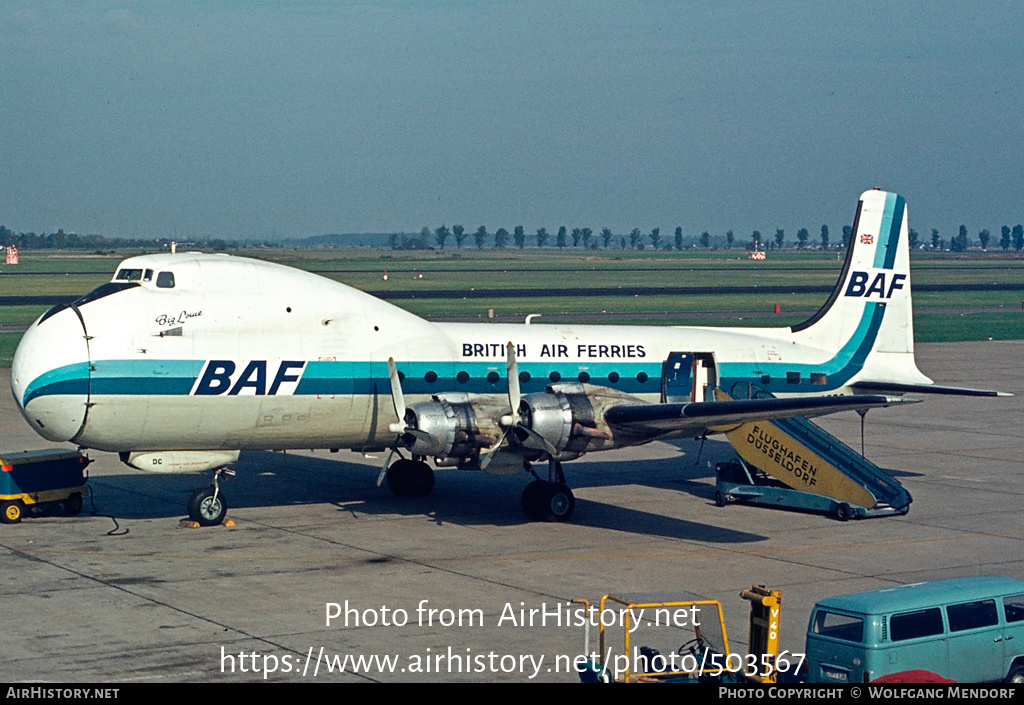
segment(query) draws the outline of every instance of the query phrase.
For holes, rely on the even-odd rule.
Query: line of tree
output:
[[[29,232],[16,233],[0,224],[0,247],[14,246],[19,249],[91,250],[96,251],[127,249],[160,249],[169,250],[171,241],[175,238],[127,238],[107,237],[95,234],[81,235],[61,229],[54,233],[40,234]],[[240,241],[220,238],[201,238],[178,242],[179,246],[200,249],[224,250],[242,247],[274,247],[279,246],[266,241]]]
[[[636,227],[626,236],[617,236],[606,226],[597,236],[592,229],[559,227],[554,239],[545,227],[538,228],[533,236],[528,236],[523,226],[514,226],[512,233],[502,227],[492,234],[482,225],[472,234],[474,247],[481,249],[490,245],[498,249],[505,249],[511,246],[522,249],[531,244],[539,248],[554,246],[563,249],[570,247],[595,250],[612,248],[642,250],[648,247],[658,250],[679,250],[699,246],[706,249],[719,245],[707,230],[696,237],[685,237],[681,227],[676,227],[672,239],[662,238],[660,228],[654,227],[646,234]],[[61,249],[105,251],[124,249],[169,249],[172,238],[112,238],[94,234],[81,235],[61,229],[51,234],[17,233],[0,224],[0,248],[13,245],[20,249]],[[931,240],[923,241],[916,229],[909,229],[910,248],[962,252],[976,246],[983,250],[998,246],[1003,252],[1024,250],[1024,224],[1001,226],[999,239],[995,242],[989,229],[982,230],[972,239],[965,225],[961,225],[956,235],[947,240],[942,238],[938,229],[931,229]],[[417,234],[393,233],[388,236],[389,248],[397,250],[428,250],[434,247],[444,250],[452,240],[458,250],[467,245],[470,234],[463,225],[441,226],[432,231],[426,226]],[[242,241],[219,238],[195,238],[178,242],[179,246],[197,249],[225,250],[243,247],[280,247],[289,245],[288,241],[248,240]],[[745,249],[783,249],[787,246],[784,229],[777,229],[773,239],[768,240],[756,229],[744,245]],[[825,250],[845,248],[853,235],[851,226],[843,226],[841,242],[832,244],[828,226],[822,224],[817,248]],[[810,246],[809,229],[802,228],[797,231],[795,244],[788,246],[802,249]],[[726,250],[736,247],[735,233],[730,229],[724,236]]]
[[[531,240],[536,248],[543,248],[552,245],[558,248],[610,249],[617,243],[620,249],[644,250],[648,247],[658,250],[682,250],[697,244],[706,249],[713,246],[711,234],[706,230],[697,238],[685,238],[682,227],[675,227],[673,240],[663,239],[659,227],[652,228],[647,234],[635,227],[628,236],[619,236],[618,241],[611,230],[605,226],[597,237],[591,228],[574,228],[570,231],[566,226],[560,226],[553,240],[551,234],[545,227],[538,228]],[[431,236],[436,249],[445,250],[452,238],[457,249],[461,250],[468,236],[464,225],[451,226],[441,225],[432,232],[425,225],[417,237],[395,232],[388,237],[391,249],[430,249]],[[493,240],[493,248],[504,249],[508,247],[510,238],[515,248],[524,249],[530,242],[523,225],[515,226],[511,236],[505,228],[500,228],[492,235],[483,224],[473,234],[476,249],[487,247],[489,238]],[[830,249],[829,230],[827,225],[822,225],[820,249]],[[735,231],[730,230],[724,234],[726,250],[736,247]],[[778,229],[771,247],[784,248],[784,230]],[[797,235],[800,248],[806,247],[809,237],[807,228],[802,228]],[[761,248],[760,233],[755,231],[753,241],[746,248]],[[844,229],[848,236],[849,226]]]
[[[697,237],[685,238],[681,227],[676,227],[673,240],[663,239],[658,227],[645,234],[638,228],[633,228],[627,236],[619,236],[617,242],[619,249],[645,250],[648,246],[658,250],[681,250],[698,245],[705,250],[717,245],[709,231],[704,231]],[[538,228],[532,240],[537,248],[544,248],[551,244],[558,248],[611,249],[616,242],[616,237],[609,228],[603,228],[599,237],[595,237],[592,229],[560,226],[552,244],[551,233],[544,227]],[[911,249],[922,249],[927,246],[934,250],[948,249],[954,252],[962,252],[978,244],[982,250],[987,250],[991,241],[990,230],[979,231],[976,242],[970,238],[965,225],[961,225],[957,236],[947,241],[941,238],[937,229],[932,229],[931,240],[926,244],[915,229],[908,230]],[[515,247],[521,249],[529,245],[524,226],[515,226],[511,236],[505,228],[500,228],[492,235],[481,225],[474,234],[474,242],[477,250],[488,246],[488,238],[492,238],[494,249],[508,248],[510,236]],[[755,230],[746,244],[745,249],[784,249],[788,246],[803,249],[811,246],[810,230],[801,227],[797,232],[795,244],[787,245],[785,229],[776,229],[773,240],[765,240],[760,231]],[[455,225],[451,229],[443,225],[434,230],[434,243],[440,249],[445,249],[450,237],[454,236],[456,247],[461,249],[466,238],[464,225]],[[1024,226],[1019,225],[1012,227],[1003,225],[999,245],[1004,251],[1024,249]],[[821,250],[842,249],[848,246],[852,233],[852,226],[843,226],[841,242],[833,243],[828,225],[820,226],[819,241],[813,245]],[[391,248],[396,249],[427,249],[430,230],[424,227],[418,240],[401,234],[391,235]],[[736,246],[735,233],[729,229],[724,236],[726,250]]]

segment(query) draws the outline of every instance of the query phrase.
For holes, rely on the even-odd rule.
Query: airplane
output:
[[[379,478],[397,495],[424,496],[434,487],[434,467],[482,470],[491,474],[531,474],[520,501],[530,519],[567,521],[576,503],[561,464],[591,452],[726,430],[744,422],[893,406],[911,392],[996,395],[1001,393],[936,385],[915,363],[906,201],[899,195],[875,189],[861,195],[843,270],[829,299],[808,321],[787,328],[746,328],[456,323],[430,322],[341,283],[281,265],[235,256],[195,253],[149,254],[123,260],[111,280],[71,303],[52,307],[27,329],[14,355],[10,385],[24,418],[44,438],[117,454],[130,467],[160,473],[214,471],[211,484],[196,491],[188,503],[189,516],[203,526],[221,523],[228,506],[219,481],[242,450],[339,449],[386,454]],[[532,465],[547,462],[547,477],[541,478]]]

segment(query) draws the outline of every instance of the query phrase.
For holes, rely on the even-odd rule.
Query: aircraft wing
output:
[[[725,430],[743,422],[795,417],[813,417],[849,410],[857,410],[884,407],[904,403],[913,403],[920,400],[880,395],[850,395],[846,396],[818,396],[701,402],[621,405],[612,407],[605,412],[605,421],[615,430],[638,435],[679,431],[698,433],[708,430]]]

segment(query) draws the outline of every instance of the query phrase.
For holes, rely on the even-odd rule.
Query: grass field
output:
[[[823,303],[840,273],[843,255],[835,252],[805,251],[770,252],[766,261],[750,261],[743,250],[693,250],[677,252],[566,249],[401,251],[355,248],[344,250],[251,250],[244,254],[316,272],[373,294],[424,291],[423,297],[397,300],[393,303],[419,315],[438,318],[457,317],[485,320],[489,309],[498,316],[518,318],[530,314],[585,314],[573,320],[592,323],[628,323],[649,316],[651,324],[686,325],[785,326],[801,321]],[[996,291],[915,292],[915,338],[921,342],[1024,338],[1024,258],[1016,254],[972,252],[964,255],[918,252],[912,255],[913,286],[940,285],[970,286],[995,284],[1010,288]],[[0,265],[0,296],[76,297],[109,280],[125,253],[93,255],[22,251],[19,266]],[[8,306],[0,308],[0,326],[24,327],[41,314],[47,306]],[[720,288],[739,286],[776,287],[819,286],[822,293],[738,294],[720,292]],[[0,366],[8,366],[21,333],[0,331]],[[428,291],[467,292],[474,289],[507,292],[484,298],[431,298]],[[651,289],[651,294],[593,295],[595,288]],[[660,287],[697,287],[700,292],[683,296],[658,293]],[[566,296],[529,296],[537,289],[567,289]],[[774,305],[781,305],[782,314],[773,314]]]

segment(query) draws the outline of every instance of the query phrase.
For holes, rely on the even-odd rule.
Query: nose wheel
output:
[[[223,523],[227,513],[228,505],[225,497],[219,486],[219,480],[222,475],[233,475],[234,472],[222,467],[216,471],[210,486],[196,490],[190,498],[188,504],[188,514],[190,519],[202,526],[213,526]]]

